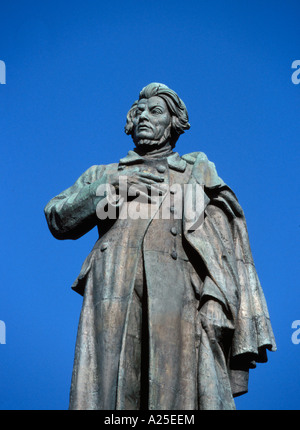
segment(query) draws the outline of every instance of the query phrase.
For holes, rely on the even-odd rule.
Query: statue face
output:
[[[133,139],[137,146],[138,145],[143,143],[152,144],[156,144],[161,143],[162,140],[166,140],[170,136],[171,118],[168,108],[164,100],[156,95],[148,99],[141,99],[138,103],[133,120],[134,129],[133,130]]]

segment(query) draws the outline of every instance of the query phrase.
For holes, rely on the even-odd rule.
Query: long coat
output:
[[[153,215],[128,227],[128,219],[119,215],[116,220],[98,219],[96,209],[107,207],[106,197],[97,195],[99,185],[109,183],[113,174],[118,172],[124,175],[131,169],[146,170],[157,174],[154,164],[145,167],[144,160],[132,150],[116,164],[92,166],[69,188],[50,201],[44,210],[51,233],[58,239],[76,239],[97,225],[99,232],[99,239],[83,264],[81,271],[72,288],[84,297],[78,330],[70,397],[70,409],[125,409],[126,372],[125,357],[129,316],[139,255],[142,249],[148,296],[149,358],[149,409],[235,409],[233,397],[247,392],[249,368],[255,367],[255,363],[267,361],[266,349],[275,351],[276,347],[265,299],[253,262],[244,214],[235,195],[217,174],[214,164],[209,161],[204,153],[192,153],[181,156],[174,152],[167,159],[167,183],[174,184],[189,184],[199,191],[201,185],[203,204],[197,226],[192,228],[187,216],[180,219],[157,220]],[[183,193],[182,214],[189,214],[195,205],[195,194]],[[174,231],[174,225],[181,233],[168,235],[168,231]],[[156,236],[158,245],[154,246]]]

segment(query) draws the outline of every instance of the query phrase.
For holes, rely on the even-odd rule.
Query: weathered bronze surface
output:
[[[186,107],[177,94],[164,85],[153,83],[144,88],[128,113],[125,130],[133,139],[136,147],[116,164],[92,166],[69,188],[50,201],[44,210],[51,233],[58,239],[77,239],[97,225],[100,236],[86,260],[72,288],[84,297],[78,331],[70,396],[70,409],[193,410],[204,409],[235,409],[234,397],[247,392],[249,369],[255,367],[256,362],[267,362],[266,350],[277,350],[264,296],[252,259],[244,213],[235,195],[218,175],[213,163],[209,161],[204,153],[196,152],[180,156],[174,149],[178,137],[190,127]],[[104,192],[106,184],[114,186]],[[200,210],[194,210],[200,200]],[[190,213],[195,214],[192,223]]]

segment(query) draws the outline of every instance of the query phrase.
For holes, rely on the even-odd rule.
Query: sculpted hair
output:
[[[184,103],[178,96],[175,92],[163,84],[157,83],[151,83],[142,89],[139,95],[139,99],[135,101],[131,108],[127,114],[127,121],[125,127],[125,133],[132,136],[133,130],[133,118],[135,114],[136,108],[138,101],[144,98],[148,99],[154,96],[158,96],[162,98],[167,105],[169,110],[172,117],[171,132],[171,141],[172,147],[174,147],[180,135],[190,128],[188,113],[186,107]]]

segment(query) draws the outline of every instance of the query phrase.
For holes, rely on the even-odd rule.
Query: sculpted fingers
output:
[[[167,184],[164,183],[164,178],[161,176],[146,172],[134,172],[128,175],[113,175],[110,179],[110,184],[115,186],[117,193],[125,198],[128,197],[131,199],[134,198],[138,198],[142,202],[150,202],[154,199],[160,196],[164,195],[168,188]]]
[[[144,172],[140,172],[139,175],[142,178],[151,180],[157,182],[162,182],[164,181],[164,177],[150,173]]]
[[[167,184],[164,183],[164,177],[157,175],[149,173],[140,173],[140,178],[142,182],[142,183],[146,184],[148,191],[154,196],[159,196],[164,194],[167,190]]]

